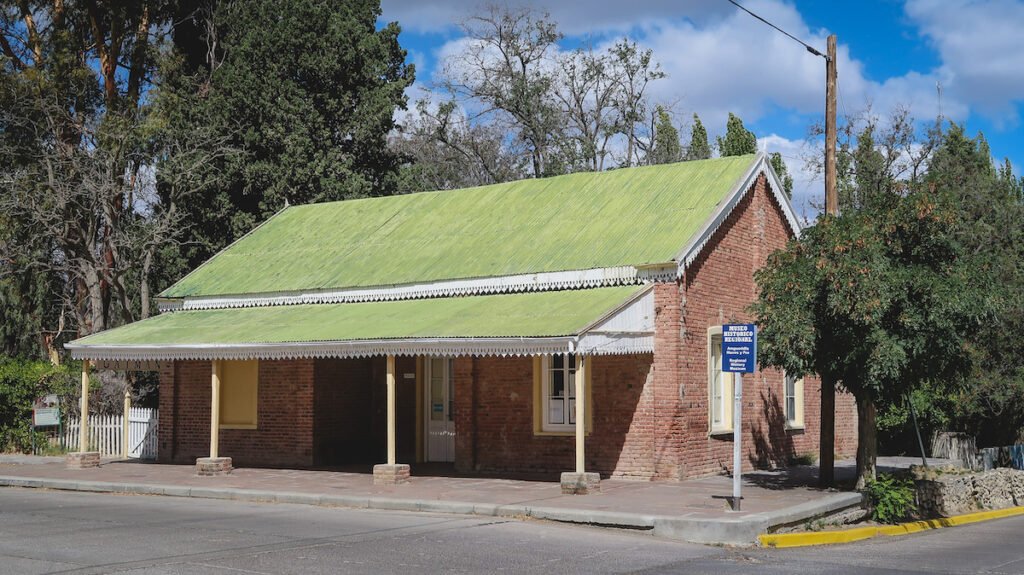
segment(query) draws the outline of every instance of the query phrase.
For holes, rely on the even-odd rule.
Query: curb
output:
[[[752,546],[757,544],[759,536],[772,527],[800,521],[861,504],[860,493],[841,493],[776,511],[716,519],[683,515],[655,515],[591,509],[579,509],[511,504],[506,505],[474,502],[326,494],[246,489],[57,479],[14,476],[0,476],[0,486],[118,494],[153,495],[229,500],[258,503],[281,503],[379,510],[452,514],[508,518],[525,518],[646,531],[657,537],[696,543]]]
[[[951,517],[905,523],[889,526],[873,527],[864,527],[845,530],[781,534],[763,534],[758,536],[759,544],[764,547],[785,548],[848,543],[881,536],[896,536],[986,521],[1024,514],[1024,505],[1004,509],[976,512]]]

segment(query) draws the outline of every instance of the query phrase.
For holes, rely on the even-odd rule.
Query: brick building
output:
[[[375,463],[375,481],[399,481],[419,462],[451,462],[460,473],[576,472],[568,478],[584,490],[601,476],[671,480],[731,470],[733,377],[721,371],[721,325],[752,320],[747,309],[757,296],[752,273],[799,231],[797,219],[764,155],[758,155],[555,177],[467,189],[286,208],[161,294],[161,315],[69,343],[72,356],[115,368],[145,363],[160,371],[160,461],[198,463],[201,472],[222,472],[232,465],[304,467]],[[796,379],[771,368],[743,378],[742,444],[749,467],[784,465],[793,456],[817,451],[820,388],[817,378]],[[856,421],[852,397],[837,394],[836,450],[844,455],[855,451]]]

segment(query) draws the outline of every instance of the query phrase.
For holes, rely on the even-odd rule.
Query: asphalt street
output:
[[[878,539],[849,545],[789,550],[717,548],[660,540],[642,533],[507,519],[466,518],[415,513],[374,511],[147,496],[128,496],[0,488],[0,574],[69,573],[192,574],[345,573],[534,573],[538,574],[603,573],[814,573],[1024,573],[1024,516],[899,538]]]

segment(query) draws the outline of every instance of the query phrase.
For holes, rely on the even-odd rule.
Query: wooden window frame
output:
[[[709,327],[707,333],[707,365],[708,387],[708,435],[728,435],[733,433],[733,403],[734,375],[721,370],[721,349],[722,325]],[[721,389],[721,420],[716,426],[715,419],[715,393],[717,375],[720,375]]]
[[[535,356],[533,360],[533,403],[534,407],[533,420],[533,434],[539,436],[575,436],[575,424],[564,424],[557,426],[547,423],[547,399],[549,395],[550,377],[549,361],[552,356]],[[585,431],[588,436],[592,429],[593,397],[592,389],[593,373],[593,355],[585,358],[588,363],[587,367],[584,371],[586,379],[584,383],[585,391]],[[576,374],[579,369],[579,356],[568,354],[576,358]],[[574,377],[570,384],[574,386],[575,382]]]
[[[783,373],[783,411],[786,421],[785,425],[786,429],[795,430],[801,430],[805,428],[804,411],[804,382],[803,378],[793,378]],[[790,413],[789,402],[789,397],[793,397],[793,413]],[[790,396],[789,389],[789,383],[791,380],[793,384],[793,392]]]

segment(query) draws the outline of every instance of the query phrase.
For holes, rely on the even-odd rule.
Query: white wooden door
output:
[[[453,462],[455,449],[455,429],[453,415],[454,388],[452,374],[453,359],[448,358],[427,358],[425,363],[426,395],[425,407],[427,411],[425,415],[427,443],[427,460],[438,462]]]

